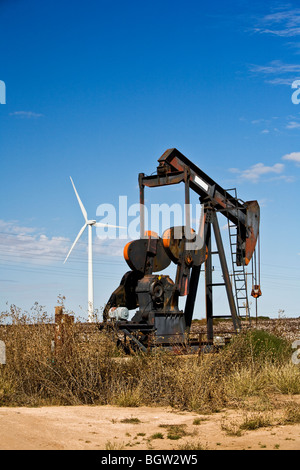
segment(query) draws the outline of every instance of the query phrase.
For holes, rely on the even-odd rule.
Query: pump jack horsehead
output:
[[[104,309],[102,327],[114,327],[124,334],[125,341],[146,351],[150,343],[165,346],[185,343],[190,331],[201,270],[205,272],[206,320],[207,328],[207,343],[213,344],[213,318],[223,318],[213,314],[213,288],[222,284],[225,288],[230,314],[235,331],[241,331],[241,309],[248,305],[247,289],[245,279],[245,267],[249,265],[254,253],[259,235],[260,209],[257,201],[243,202],[221,187],[192,162],[174,148],[166,151],[159,159],[156,173],[149,176],[139,173],[140,203],[140,239],[129,242],[124,249],[124,257],[130,269],[123,277],[119,287],[114,291]],[[190,215],[186,212],[185,227],[172,227],[164,232],[161,237],[152,232],[145,232],[144,207],[144,193],[145,187],[151,188],[170,185],[184,183],[186,208],[190,203],[190,189],[197,194],[203,210],[203,216],[199,231],[203,233],[196,233],[190,226]],[[218,220],[217,213],[221,213],[228,220],[233,269],[234,284],[231,282]],[[224,282],[214,284],[212,278],[212,258],[213,254],[218,254]],[[168,275],[158,274],[169,266],[172,261],[177,266],[175,283]],[[184,310],[180,310],[178,304],[180,297],[186,297]],[[216,242],[217,252],[212,252],[212,234]],[[137,310],[129,322],[129,310]]]

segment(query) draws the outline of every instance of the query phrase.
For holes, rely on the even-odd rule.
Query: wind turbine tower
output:
[[[97,222],[96,220],[92,220],[88,219],[87,212],[79,196],[73,181],[71,177],[70,178],[71,182],[73,186],[75,193],[85,221],[84,225],[79,232],[64,262],[65,264],[68,259],[72,251],[82,235],[86,228],[88,227],[88,316],[89,322],[94,322],[94,292],[93,269],[93,236],[92,231],[93,227],[101,227],[126,228]]]

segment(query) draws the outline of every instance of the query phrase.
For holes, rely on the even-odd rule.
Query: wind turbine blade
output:
[[[65,263],[69,257],[73,249],[80,238],[84,231],[87,226],[87,224],[85,224],[80,231],[77,236],[67,256],[64,262],[65,265]]]
[[[93,225],[96,227],[105,227],[120,228],[125,229],[128,227],[120,226],[112,225],[98,222]]]
[[[70,178],[71,182],[73,186],[76,196],[82,212],[85,220],[87,223],[88,218],[87,217],[87,212],[79,196],[73,181],[71,177]]]

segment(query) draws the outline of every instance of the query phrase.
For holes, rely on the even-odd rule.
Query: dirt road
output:
[[[109,406],[74,406],[70,407],[12,408],[0,408],[0,450],[158,450],[179,450],[201,448],[210,450],[215,449],[235,450],[244,449],[261,449],[300,450],[300,424],[277,426],[261,427],[255,430],[245,431],[238,436],[228,432],[229,428],[233,429],[236,421],[242,415],[234,410],[225,410],[220,413],[209,415],[200,415],[190,412],[177,412],[169,408],[120,408]],[[225,422],[228,430],[223,430]]]

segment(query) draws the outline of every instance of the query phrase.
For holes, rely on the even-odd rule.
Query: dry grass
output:
[[[284,338],[291,342],[299,339],[300,323],[300,317],[296,318],[285,318],[280,310],[278,318],[272,319],[265,317],[259,317],[257,322],[255,318],[252,318],[251,323],[253,328],[270,333],[278,337]],[[232,321],[220,319],[214,319],[214,326],[216,334],[222,334],[225,332],[229,334],[234,332]],[[194,320],[192,324],[192,331],[196,334],[205,333],[206,329],[206,320]]]
[[[136,407],[142,405],[149,406],[168,405],[181,410],[189,410],[201,413],[209,413],[220,410],[227,405],[238,406],[247,398],[266,396],[270,393],[300,394],[300,367],[292,364],[290,344],[282,338],[259,331],[239,335],[231,344],[217,354],[198,357],[189,357],[184,360],[158,349],[151,355],[137,354],[125,359],[110,337],[93,325],[85,331],[80,323],[75,323],[71,328],[67,342],[59,355],[55,355],[51,347],[54,336],[52,320],[37,306],[29,318],[14,307],[0,318],[0,339],[5,341],[7,349],[7,366],[0,368],[0,406],[21,406],[97,404],[107,404]],[[294,409],[293,416],[298,416]]]

